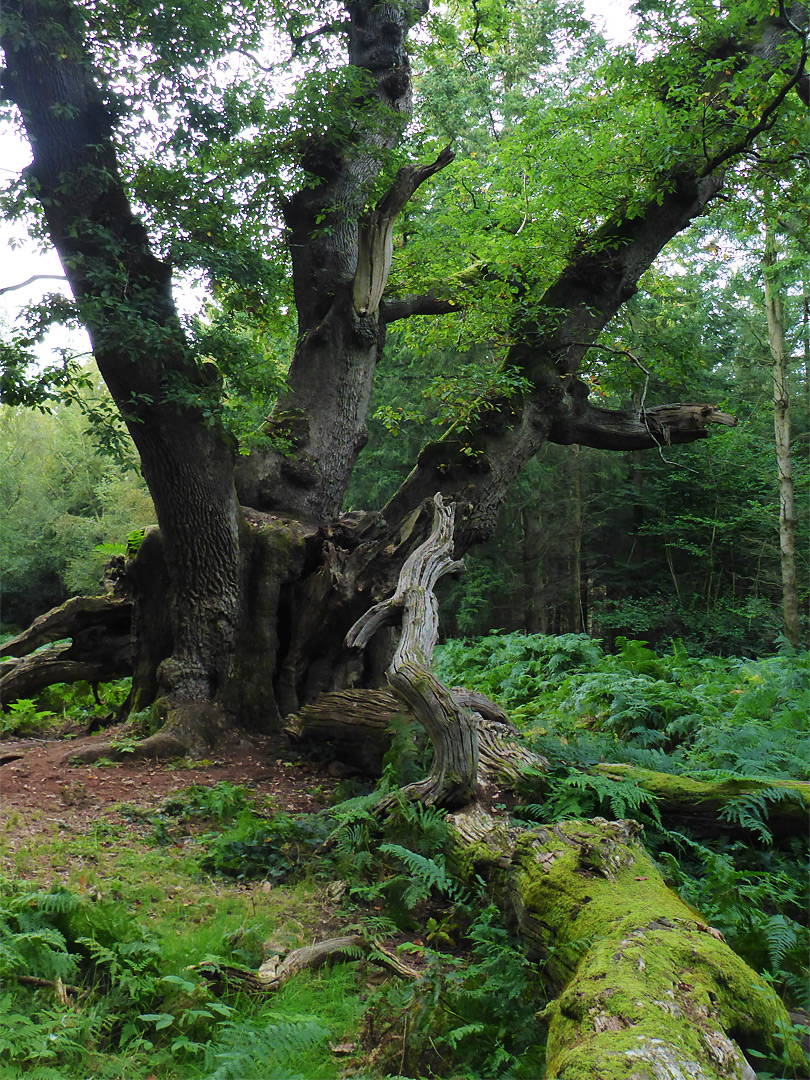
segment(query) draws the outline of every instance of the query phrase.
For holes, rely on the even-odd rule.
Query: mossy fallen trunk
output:
[[[777,1060],[785,1057],[792,1070],[803,1068],[801,1048],[783,1041],[791,1020],[773,990],[726,945],[722,938],[666,886],[651,858],[634,838],[641,830],[635,822],[573,821],[546,828],[517,830],[473,807],[450,817],[457,831],[460,858],[466,870],[486,877],[531,954],[542,962],[544,976],[559,995],[544,1012],[548,1020],[547,1079],[556,1080],[754,1080],[755,1074],[742,1051],[751,1049]]]
[[[738,828],[746,807],[759,807],[767,817],[767,826],[777,835],[807,835],[810,810],[810,782],[743,777],[716,781],[703,781],[684,776],[653,771],[626,764],[601,763],[594,766],[594,770],[617,780],[629,780],[656,797],[656,804],[663,817],[673,816],[700,835],[717,835]]]

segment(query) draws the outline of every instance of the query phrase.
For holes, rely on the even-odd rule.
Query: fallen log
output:
[[[759,806],[767,818],[767,827],[777,836],[807,835],[810,811],[810,782],[742,777],[715,781],[704,781],[681,775],[662,773],[627,764],[597,763],[593,770],[617,780],[630,780],[656,798],[656,806],[663,817],[676,816],[680,822],[698,835],[713,836],[741,829],[740,816],[734,809],[742,810],[747,806]]]
[[[432,590],[441,573],[451,568],[452,515],[437,497],[432,535],[411,557],[393,598],[374,607],[352,630],[347,641],[366,641],[375,628],[402,614],[402,640],[387,677],[392,691],[423,723],[441,764],[427,781],[402,789],[408,797],[456,808],[448,819],[453,830],[455,868],[461,875],[482,876],[531,954],[542,961],[544,974],[559,996],[543,1011],[549,1022],[547,1080],[756,1080],[742,1047],[801,1068],[804,1057],[798,1043],[785,1041],[791,1018],[774,992],[712,929],[665,885],[652,860],[635,838],[642,830],[636,822],[578,821],[529,829],[512,827],[503,815],[494,816],[477,801],[479,753],[469,709],[456,703],[450,690],[426,671],[435,638],[436,599],[419,593]],[[448,759],[459,766],[459,776],[445,775]]]
[[[544,1012],[549,1024],[547,1080],[599,1077],[635,1079],[643,1076],[753,1080],[756,1076],[740,1047],[784,1059],[797,1069],[803,1063],[798,1045],[784,1042],[791,1020],[775,993],[724,943],[722,936],[688,907],[665,884],[650,857],[636,839],[642,829],[635,822],[573,821],[547,828],[512,830],[475,807],[452,815],[467,866],[484,875],[510,915],[530,954],[543,962],[543,975],[560,993]]]
[[[392,744],[392,721],[403,716],[413,721],[417,719],[390,690],[351,689],[323,694],[288,719],[283,730],[292,741],[332,742],[337,756],[368,776],[380,777],[384,760]],[[481,693],[454,686],[449,691],[459,706],[470,710],[477,730],[478,742],[478,777],[482,783],[492,782],[513,790],[530,775],[547,770],[548,761],[522,744],[520,734],[503,709]]]
[[[0,705],[5,706],[16,700],[30,697],[56,682],[88,681],[93,684],[127,676],[132,671],[131,627],[133,606],[128,600],[105,597],[75,597],[39,617],[23,632],[2,645],[0,657],[7,657],[0,668]]]

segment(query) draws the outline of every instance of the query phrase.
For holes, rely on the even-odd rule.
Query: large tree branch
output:
[[[629,217],[621,208],[575,248],[561,276],[535,301],[525,296],[522,316],[513,323],[513,342],[505,360],[533,385],[529,395],[499,402],[463,432],[455,430],[424,449],[416,466],[383,511],[390,522],[398,521],[436,490],[471,508],[458,530],[457,550],[492,533],[501,501],[520,470],[547,440],[599,446],[615,449],[653,448],[663,442],[687,442],[705,436],[706,423],[732,423],[718,411],[702,412],[703,407],[651,410],[635,418],[630,413],[612,415],[588,406],[586,389],[576,376],[585,353],[625,302],[637,291],[639,280],[672,238],[705,212],[722,187],[726,162],[744,152],[761,131],[762,116],[775,117],[791,85],[798,85],[796,59],[773,45],[773,21],[767,21],[751,37],[747,60],[764,80],[781,72],[782,82],[757,114],[761,120],[740,134],[739,127],[728,133],[725,147],[717,146],[707,168],[700,130],[696,129],[677,166],[663,167],[646,206]],[[760,71],[763,54],[774,61],[769,71]]]
[[[368,316],[377,312],[390,272],[393,255],[393,229],[397,217],[418,188],[426,180],[448,166],[456,157],[449,145],[441,151],[433,163],[422,166],[406,166],[399,170],[393,184],[373,209],[360,221],[357,266],[354,280],[353,299],[355,310],[360,316]]]
[[[430,293],[421,295],[405,297],[399,300],[383,301],[380,306],[380,318],[383,323],[387,324],[413,316],[426,315],[436,315],[457,313],[463,310],[463,306],[456,301],[448,299],[441,299]]]
[[[688,443],[707,437],[709,424],[736,426],[736,418],[709,404],[676,404],[662,405],[639,411],[610,411],[588,406],[579,414],[552,426],[548,434],[548,441],[562,445],[577,444],[601,449],[621,451],[650,449],[656,447]]]

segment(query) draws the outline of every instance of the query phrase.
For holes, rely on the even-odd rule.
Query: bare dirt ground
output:
[[[283,737],[237,736],[202,761],[71,764],[70,756],[80,750],[125,734],[125,728],[111,728],[99,735],[52,739],[12,739],[0,741],[0,827],[12,851],[22,844],[35,849],[38,833],[52,834],[55,823],[66,835],[87,833],[100,819],[112,823],[123,820],[118,805],[124,803],[146,811],[158,808],[174,793],[195,784],[213,786],[223,781],[247,786],[259,796],[270,796],[277,810],[292,813],[316,811],[326,805],[338,781],[328,773],[327,763],[315,764],[300,760]]]

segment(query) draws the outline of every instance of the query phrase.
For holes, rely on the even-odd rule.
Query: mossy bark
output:
[[[636,822],[596,819],[530,829],[512,828],[504,815],[493,817],[481,804],[478,737],[468,702],[427,672],[436,638],[435,583],[451,564],[453,511],[436,495],[432,536],[406,561],[394,596],[376,605],[351,630],[347,641],[361,644],[378,626],[402,613],[402,637],[387,675],[392,694],[419,718],[435,748],[436,758],[428,780],[402,789],[408,797],[452,807],[467,803],[448,819],[454,831],[457,870],[470,877],[484,877],[531,954],[541,961],[548,985],[559,993],[548,1009],[547,1079],[561,1080],[756,1080],[741,1046],[801,1068],[803,1055],[798,1045],[783,1042],[791,1019],[776,995],[721,938],[664,883],[653,861],[635,838],[643,830]],[[465,769],[460,781],[446,774],[450,755]]]
[[[484,875],[510,916],[528,951],[542,962],[544,977],[560,993],[544,1012],[548,1020],[547,1079],[556,1080],[755,1080],[741,1047],[787,1061],[796,1070],[803,1065],[800,1047],[783,1041],[791,1020],[773,990],[726,945],[723,939],[665,885],[652,859],[635,839],[641,828],[634,822],[573,821],[547,828],[515,830],[473,808],[450,817],[457,830],[459,857],[469,870]]]
[[[721,815],[723,811],[733,809],[734,804],[753,797],[763,798],[769,827],[775,835],[807,835],[810,806],[810,786],[809,782],[743,777],[710,782],[679,775],[658,772],[627,764],[601,763],[594,766],[594,770],[617,780],[630,780],[655,797],[658,810],[664,817],[672,816],[701,835],[717,835],[735,829],[734,814]]]

